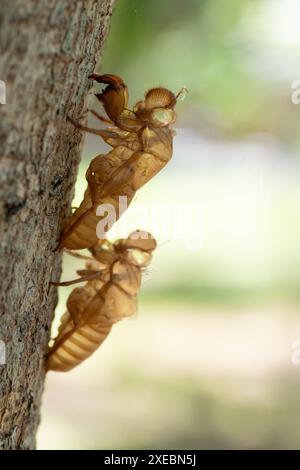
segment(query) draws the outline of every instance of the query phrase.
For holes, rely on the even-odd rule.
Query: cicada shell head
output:
[[[174,108],[176,104],[176,97],[171,91],[167,89],[162,87],[153,88],[148,91],[145,96],[145,106],[148,110],[156,108]]]
[[[157,244],[155,238],[149,232],[140,230],[135,230],[137,231],[132,232],[127,239],[123,239],[116,242],[115,245],[118,250],[120,248],[124,250],[127,249],[132,249],[136,248],[145,251],[152,251],[156,248]]]
[[[145,97],[145,109],[148,113],[148,118],[151,123],[153,127],[164,127],[174,123],[176,120],[176,114],[173,108],[175,107],[176,103],[176,96],[169,90],[160,86],[159,88],[154,88],[148,91]]]

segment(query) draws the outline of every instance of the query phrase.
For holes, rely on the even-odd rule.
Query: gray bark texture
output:
[[[92,82],[87,78],[93,71],[107,36],[114,0],[1,0],[0,17],[0,79],[6,82],[6,105],[0,104],[0,338],[6,345],[6,365],[0,365],[0,449],[31,449],[35,447],[35,436],[39,420],[39,412],[45,376],[44,369],[44,357],[49,339],[51,322],[57,301],[57,289],[49,286],[50,279],[59,279],[61,267],[61,255],[53,252],[59,238],[65,218],[70,212],[70,206],[80,155],[82,137],[66,118],[68,114],[78,121],[86,114],[85,101]]]

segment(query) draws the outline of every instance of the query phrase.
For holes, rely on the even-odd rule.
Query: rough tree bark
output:
[[[0,105],[0,277],[1,281],[0,304],[0,339],[6,344],[6,365],[0,365],[0,449],[30,449],[35,447],[35,435],[39,420],[39,409],[45,376],[43,368],[44,356],[49,338],[49,330],[57,300],[56,288],[49,286],[50,278],[59,279],[62,257],[53,251],[62,228],[62,223],[70,209],[70,203],[80,155],[81,136],[65,118],[68,114],[78,121],[85,113],[85,99],[92,82],[87,78],[92,72],[108,31],[114,0],[2,0],[0,14],[0,79],[5,81],[7,90],[6,105]]]

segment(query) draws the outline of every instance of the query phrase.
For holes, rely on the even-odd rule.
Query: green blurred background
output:
[[[138,194],[133,204],[111,233],[112,240],[122,231],[138,228],[151,230],[160,242],[151,267],[146,273],[139,301],[139,315],[133,320],[116,325],[109,338],[92,358],[68,374],[50,373],[47,379],[38,444],[40,449],[131,448],[275,448],[300,448],[300,368],[291,363],[292,342],[300,338],[300,198],[299,123],[300,107],[291,103],[291,83],[300,77],[300,4],[295,0],[118,0],[101,68],[101,72],[121,75],[128,85],[132,104],[150,87],[163,85],[177,92],[184,85],[190,92],[176,108],[178,114],[173,161]],[[93,156],[108,150],[95,136],[86,136],[84,152],[73,205],[78,204],[85,188],[85,171]],[[163,218],[168,229],[164,234],[155,221],[144,215],[160,204],[170,209],[170,215]],[[195,208],[192,219],[178,222],[172,211],[178,204]],[[71,279],[82,263],[65,255],[63,279]],[[61,288],[56,323],[63,312],[69,289]],[[178,225],[185,230],[180,236],[172,232]],[[140,204],[144,211],[135,212]],[[90,106],[96,107],[91,96]]]

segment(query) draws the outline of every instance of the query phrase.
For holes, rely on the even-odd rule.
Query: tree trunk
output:
[[[87,77],[92,73],[107,34],[114,0],[2,0],[0,14],[0,79],[6,83],[6,104],[0,104],[0,277],[1,281],[0,304],[0,340],[4,342],[6,350],[6,363],[0,366],[0,449],[34,449],[44,379],[44,357],[50,333],[50,327],[57,300],[56,288],[48,286],[50,280],[59,278],[61,267],[61,255],[53,252],[58,241],[64,219],[70,211],[70,204],[80,156],[81,134],[66,120],[67,114],[79,121],[86,111],[84,104],[91,82]]]

